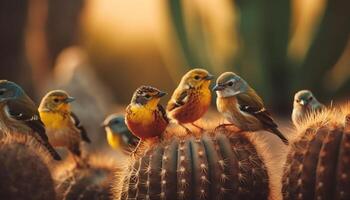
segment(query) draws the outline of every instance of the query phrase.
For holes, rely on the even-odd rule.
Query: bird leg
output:
[[[185,129],[188,135],[192,134],[192,131],[182,124],[180,122],[179,125]]]
[[[194,123],[191,123],[191,125],[197,128],[201,131],[205,131],[203,130],[205,129],[199,126]]]
[[[81,169],[90,167],[89,163],[87,161],[85,157],[85,159],[77,156],[76,155],[72,155],[72,157],[76,165],[76,169],[77,168]]]
[[[225,128],[229,126],[236,126],[233,124],[222,124],[218,126],[213,130],[216,131],[221,128]]]

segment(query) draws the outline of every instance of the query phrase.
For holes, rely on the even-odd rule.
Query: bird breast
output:
[[[262,125],[258,119],[248,113],[246,113],[240,110],[240,107],[237,101],[236,97],[225,97],[227,98],[218,97],[217,100],[217,107],[218,111],[222,114],[227,121],[233,124],[237,127],[242,130],[247,130],[253,131],[261,129]]]

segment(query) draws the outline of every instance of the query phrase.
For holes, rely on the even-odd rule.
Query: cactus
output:
[[[272,188],[272,184],[269,184],[270,177],[263,158],[258,149],[255,141],[243,133],[233,133],[227,129],[222,129],[209,132],[204,132],[198,137],[188,136],[180,137],[174,134],[170,137],[143,148],[142,152],[131,158],[129,165],[124,172],[118,173],[118,180],[114,186],[114,195],[115,199],[201,199],[254,199],[254,197],[259,197],[259,199],[267,199],[273,196]]]
[[[309,119],[297,129],[298,135],[296,140],[293,144],[288,154],[283,176],[282,181],[282,191],[284,199],[350,199],[350,172],[349,168],[350,160],[350,114],[350,104],[339,108],[334,108],[318,113],[309,116]]]
[[[74,163],[70,162],[62,164],[61,166],[57,167],[55,174],[55,178],[57,183],[57,192],[59,195],[58,199],[71,200],[109,200],[111,195],[110,190],[110,185],[113,178],[113,174],[115,169],[116,163],[112,159],[105,156],[92,155],[89,158],[86,166],[81,167],[77,167]]]
[[[56,196],[54,184],[48,164],[49,157],[44,149],[42,149],[42,146],[33,140],[25,137],[17,137],[9,136],[0,141],[0,195],[1,199],[15,199],[40,200],[55,199]]]

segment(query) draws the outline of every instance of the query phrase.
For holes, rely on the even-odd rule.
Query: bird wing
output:
[[[241,95],[237,95],[237,98],[240,110],[247,113],[252,115],[258,119],[265,127],[270,128],[277,128],[277,125],[273,120],[270,114],[265,108],[260,97],[253,96],[253,97],[248,94],[239,94]]]
[[[22,121],[40,136],[40,138],[44,140],[44,141],[48,141],[48,138],[46,134],[45,127],[44,123],[41,121],[40,116],[38,112],[34,103],[30,100],[26,101],[18,100],[12,100],[7,102],[7,106],[9,115],[13,118],[17,120]]]
[[[188,101],[188,90],[186,89],[187,90],[177,91],[175,92],[171,99],[172,99],[169,103],[167,107],[167,110],[170,111],[174,110],[174,109],[183,105]]]
[[[161,113],[164,120],[168,123],[169,123],[169,118],[168,118],[165,110],[160,104],[156,105],[158,106],[158,109]]]
[[[88,143],[91,143],[91,141],[89,137],[88,136],[86,129],[82,125],[79,119],[75,113],[71,112],[71,117],[73,122],[77,129],[79,129],[81,136],[82,140]]]

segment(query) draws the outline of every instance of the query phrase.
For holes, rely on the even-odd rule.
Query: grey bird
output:
[[[232,124],[224,124],[219,126],[225,126],[234,125],[242,131],[257,131],[264,130],[272,133],[279,137],[283,143],[288,144],[288,140],[284,136],[278,129],[278,125],[275,123],[270,114],[266,109],[262,100],[252,87],[251,88],[247,82],[239,76],[232,72],[225,72],[218,78],[215,86],[213,89],[217,94],[217,110]]]
[[[293,123],[295,126],[299,126],[308,114],[317,111],[315,112],[322,110],[325,106],[319,102],[315,97],[311,91],[307,90],[301,90],[295,94],[294,99],[293,105],[292,118]]]
[[[37,110],[37,106],[35,104],[19,85],[13,82],[5,80],[0,80],[0,130],[6,135],[11,135],[20,134],[32,137],[45,147],[55,160],[61,160],[61,157],[59,155],[51,145],[46,134],[45,126],[41,120],[40,116]]]

